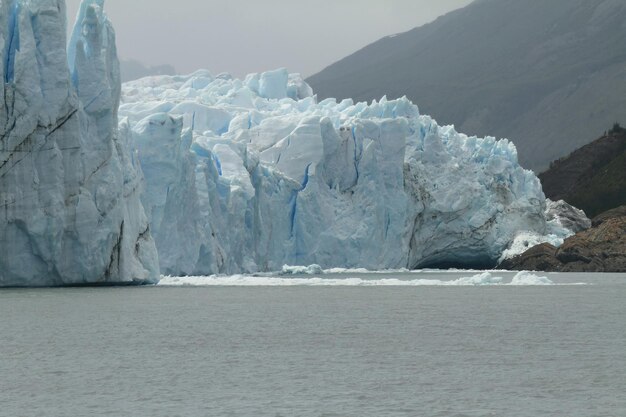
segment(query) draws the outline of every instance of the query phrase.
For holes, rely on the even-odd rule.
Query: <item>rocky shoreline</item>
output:
[[[616,209],[606,212],[593,219],[591,228],[581,232],[567,239],[561,247],[557,248],[549,244],[542,244],[534,247],[519,256],[507,260],[501,263],[499,268],[509,270],[539,270],[547,272],[626,272],[626,206],[622,206]]]

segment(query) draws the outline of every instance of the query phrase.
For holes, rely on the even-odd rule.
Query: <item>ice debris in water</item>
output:
[[[283,275],[317,275],[324,274],[324,271],[321,266],[314,264],[306,267],[304,266],[294,266],[284,265],[280,274]]]
[[[164,286],[223,286],[242,287],[311,286],[370,287],[383,286],[412,287],[424,286],[467,287],[498,286],[528,286],[553,285],[554,283],[545,277],[539,277],[527,272],[522,272],[516,275],[512,282],[508,284],[504,284],[504,278],[495,276],[489,271],[469,277],[464,277],[454,280],[414,279],[410,280],[394,278],[372,279],[355,278],[351,276],[331,278],[316,277],[304,278],[288,278],[277,276],[253,276],[247,275],[215,276],[163,277],[159,285]]]
[[[525,271],[521,271],[514,277],[510,285],[517,286],[534,286],[551,285],[555,283],[546,277],[538,276],[532,273]]]

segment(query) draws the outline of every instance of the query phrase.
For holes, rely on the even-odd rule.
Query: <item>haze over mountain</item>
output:
[[[469,4],[473,0],[388,0],[381,2],[354,0],[271,0],[261,1],[239,0],[181,0],[174,2],[167,0],[105,0],[107,14],[115,24],[119,54],[122,59],[135,59],[149,66],[172,64],[180,74],[188,74],[200,69],[210,70],[214,74],[227,72],[240,79],[250,73],[263,72],[283,67],[306,76],[310,76],[355,50],[390,33],[402,32],[431,21],[447,12]],[[69,19],[74,20],[81,0],[66,0]]]
[[[155,66],[147,66],[139,61],[132,59],[120,60],[120,69],[122,82],[126,82],[136,80],[147,76],[160,75],[176,75],[176,69],[171,65],[166,64]]]
[[[598,136],[612,123],[626,120],[626,0],[478,0],[468,6],[445,15],[434,22],[399,35],[384,38],[327,68],[307,80],[321,99],[330,97],[366,100],[407,96],[420,106],[421,113],[432,114],[441,124],[455,124],[458,130],[470,134],[506,137],[516,142],[522,164],[537,171],[545,170],[551,161],[568,154]]]

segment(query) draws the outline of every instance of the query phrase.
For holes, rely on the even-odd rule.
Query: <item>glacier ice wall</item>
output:
[[[249,272],[279,270],[282,266],[318,264],[323,267],[410,268],[429,266],[480,266],[494,264],[522,230],[542,235],[552,232],[545,216],[546,202],[538,177],[519,166],[515,145],[503,139],[469,137],[456,132],[453,127],[442,127],[429,117],[419,114],[418,108],[406,99],[368,103],[328,100],[318,103],[309,86],[297,75],[278,70],[237,80],[225,73],[215,77],[203,70],[187,76],[150,77],[124,85],[120,114],[130,133],[148,185],[143,198],[160,253],[162,272],[175,275]]]
[[[83,1],[70,47],[74,54],[69,72],[66,48],[66,9],[64,0],[10,0],[0,2],[0,52],[2,56],[0,91],[4,101],[0,109],[0,286],[38,286],[116,282],[155,282],[159,276],[157,252],[140,199],[142,182],[124,143],[130,138],[118,132],[117,110],[120,94],[119,64],[116,57],[114,32],[101,7],[103,1]]]

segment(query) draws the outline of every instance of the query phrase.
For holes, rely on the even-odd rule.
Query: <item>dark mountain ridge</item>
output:
[[[547,198],[554,200],[563,200],[585,211],[588,216],[593,217],[606,211],[626,204],[626,129],[616,125],[599,139],[573,152],[569,156],[553,162],[549,170],[539,175]]]
[[[429,24],[395,36],[383,38],[307,79],[321,99],[329,97],[344,98],[351,97],[359,101],[378,99],[384,95],[391,97],[407,96],[420,106],[422,113],[433,115],[441,123],[455,124],[460,131],[471,134],[507,137],[517,144],[522,164],[537,171],[545,169],[551,161],[569,153],[587,143],[608,125],[626,114],[626,0],[481,0],[448,14]]]

